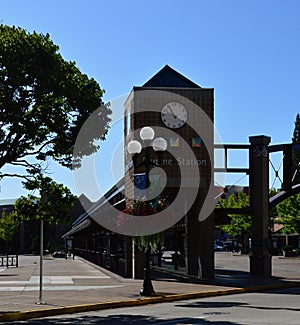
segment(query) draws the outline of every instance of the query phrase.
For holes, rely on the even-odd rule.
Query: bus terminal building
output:
[[[132,244],[132,237],[164,232],[164,247],[179,253],[184,258],[180,261],[185,268],[186,275],[206,279],[214,277],[214,226],[230,222],[226,214],[251,214],[253,219],[252,248],[250,258],[250,272],[254,275],[270,276],[272,271],[270,248],[269,208],[280,202],[284,196],[269,199],[269,152],[284,150],[284,188],[292,193],[290,178],[291,170],[291,145],[269,146],[271,138],[263,135],[249,137],[250,144],[240,145],[214,145],[214,89],[201,87],[167,65],[143,85],[133,88],[124,104],[124,177],[75,220],[70,230],[63,235],[66,241],[71,241],[74,253],[126,277],[142,277],[145,254]],[[231,168],[231,172],[246,172],[249,177],[250,206],[242,211],[214,209],[224,189],[214,185],[214,173],[227,170],[227,150],[231,149],[248,149],[249,157],[249,168]],[[158,202],[162,198],[169,198],[169,207],[154,214],[139,216],[124,215],[124,211],[138,201],[150,202],[149,207]],[[217,147],[225,152],[225,168],[214,168],[214,151]]]
[[[133,202],[137,195],[135,185],[138,175],[144,175],[148,173],[152,166],[143,166],[144,157],[134,157],[128,153],[127,147],[130,142],[140,140],[137,131],[144,127],[152,127],[160,138],[164,138],[167,143],[168,148],[162,157],[155,156],[154,152],[150,154],[151,163],[155,166],[159,166],[166,175],[166,179],[158,196],[168,197],[173,202],[180,191],[183,182],[181,174],[185,173],[185,179],[194,181],[195,176],[194,171],[199,172],[197,187],[184,188],[185,201],[190,195],[195,198],[193,204],[185,209],[183,214],[163,232],[165,239],[163,245],[169,250],[174,250],[183,256],[187,274],[207,278],[213,277],[214,271],[214,230],[215,218],[213,213],[202,222],[198,220],[199,211],[207,194],[207,189],[211,182],[211,159],[213,155],[207,147],[203,145],[201,135],[201,120],[194,125],[199,125],[198,130],[188,124],[190,118],[194,123],[198,117],[196,110],[201,107],[210,121],[205,127],[206,133],[211,134],[213,140],[214,100],[214,90],[210,88],[202,88],[173,69],[166,65],[142,86],[133,88],[124,105],[124,146],[125,176],[102,197],[75,220],[70,230],[63,235],[66,240],[71,238],[74,253],[124,276],[131,277],[133,273],[132,266],[132,237],[107,228],[96,221],[93,215],[109,215],[109,206],[122,211]],[[135,257],[135,277],[142,277],[140,270],[143,266],[143,253],[136,248]],[[153,183],[153,176],[147,175]]]

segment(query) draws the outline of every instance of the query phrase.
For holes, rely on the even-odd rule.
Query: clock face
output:
[[[187,111],[183,104],[182,104],[178,102],[170,102],[163,106],[163,107],[161,111],[161,117],[162,121],[168,128],[177,129],[181,127],[186,123],[187,119]]]

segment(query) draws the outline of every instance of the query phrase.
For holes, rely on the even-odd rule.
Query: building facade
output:
[[[131,236],[136,236],[140,233],[139,222],[130,224],[130,235],[122,235],[127,231],[113,232],[94,222],[92,215],[108,214],[107,205],[117,207],[120,211],[129,206],[142,195],[146,196],[144,200],[151,202],[165,196],[169,201],[171,208],[174,204],[173,212],[153,224],[151,220],[147,225],[148,234],[165,230],[165,236],[167,244],[171,249],[178,250],[185,258],[186,271],[188,275],[194,275],[204,278],[214,277],[214,218],[213,213],[200,223],[198,217],[212,180],[214,104],[214,90],[210,88],[202,88],[170,67],[166,65],[155,75],[142,86],[133,88],[124,105],[124,151],[125,157],[124,178],[109,191],[73,224],[72,228],[63,238],[73,237],[74,243],[74,252],[114,271],[126,276],[132,276],[132,245]],[[140,130],[146,126],[151,127],[155,133],[155,137],[163,138],[167,143],[167,150],[159,157],[152,147],[148,150],[150,166],[145,164],[145,157],[141,154],[134,157],[127,150],[129,144],[132,140],[143,142],[140,136]],[[148,191],[135,185],[137,175],[142,175],[146,172],[150,174],[149,178],[151,185]],[[144,148],[151,147],[151,143],[141,143]],[[210,122],[204,124],[203,115]],[[148,220],[156,218],[149,216]],[[152,184],[156,184],[155,191]],[[141,258],[136,258],[137,263]]]

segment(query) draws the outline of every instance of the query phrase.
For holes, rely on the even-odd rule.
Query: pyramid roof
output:
[[[155,87],[182,88],[201,88],[201,87],[184,76],[172,68],[168,65],[165,65],[162,69],[146,82],[142,87],[150,87],[157,88]]]

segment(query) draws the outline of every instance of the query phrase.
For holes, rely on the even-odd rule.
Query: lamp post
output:
[[[43,300],[43,253],[44,247],[43,249],[44,239],[44,218],[41,214],[40,225],[40,262],[39,281],[39,300],[37,303],[37,304],[42,305],[46,304]],[[43,209],[47,200],[47,195],[44,189],[42,189],[41,194],[41,209]]]
[[[146,182],[146,188],[149,188],[150,184],[149,174],[151,165],[157,166],[161,165],[163,152],[167,149],[167,141],[163,138],[159,137],[154,139],[155,133],[151,127],[147,126],[141,129],[140,133],[140,137],[144,144],[144,151],[142,150],[142,146],[140,142],[136,140],[133,140],[128,143],[127,148],[128,151],[132,156],[134,167],[139,167],[143,164],[145,166]],[[149,242],[146,252],[146,264],[144,270],[144,278],[142,287],[139,293],[144,296],[151,296],[155,294],[151,280],[150,262],[151,250]],[[158,160],[158,164],[151,161],[150,156],[150,144],[155,152],[156,152]],[[143,162],[139,165],[137,165],[137,161],[138,155],[142,153],[143,151],[144,155]]]

